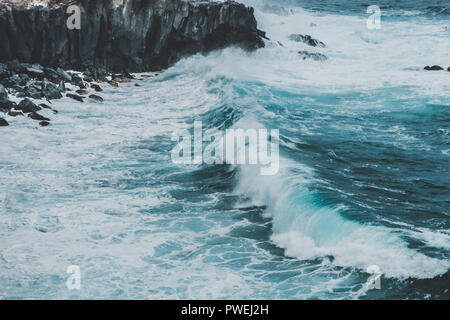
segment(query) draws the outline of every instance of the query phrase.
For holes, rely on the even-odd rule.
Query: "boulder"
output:
[[[29,117],[34,120],[41,121],[50,121],[50,119],[43,116],[36,112],[31,112],[33,113],[29,113],[28,116]]]
[[[83,97],[80,96],[75,94],[67,93],[66,96],[80,102],[84,102]]]
[[[41,108],[28,99],[26,98],[20,102],[15,108],[15,109],[20,110],[24,113],[28,113],[40,111],[41,109]]]
[[[50,82],[48,82],[44,81],[42,84],[42,94],[49,100],[55,99],[59,99],[63,97],[60,91],[56,85]]]
[[[103,98],[97,95],[93,95],[93,94],[89,96],[89,98],[94,100],[98,102],[102,102],[104,101]]]
[[[316,39],[313,39],[310,35],[292,34],[289,37],[289,39],[293,41],[300,42],[304,43],[310,46],[317,47],[321,47],[323,48],[327,46],[322,42]]]
[[[8,126],[9,124],[5,119],[0,117],[0,127]]]
[[[439,71],[444,69],[442,67],[437,65],[435,65],[431,66],[432,67],[428,66],[424,67],[424,70],[431,71]]]

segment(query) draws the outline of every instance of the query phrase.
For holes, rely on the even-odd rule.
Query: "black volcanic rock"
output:
[[[66,96],[80,102],[84,102],[83,97],[80,96],[75,94],[67,93]]]
[[[20,110],[25,113],[36,112],[41,110],[41,108],[28,99],[26,98],[20,102],[15,108],[18,110]]]
[[[289,37],[289,39],[293,41],[300,42],[304,43],[310,46],[317,47],[321,47],[323,48],[327,46],[322,42],[318,40],[313,38],[309,35],[293,34],[292,33]]]
[[[120,1],[102,0],[58,0],[45,0],[48,6],[35,5],[31,0],[13,1],[0,1],[0,28],[2,35],[0,43],[0,61],[7,61],[17,59],[23,62],[30,62],[56,68],[83,70],[94,68],[117,72],[127,71],[132,72],[163,69],[173,64],[183,57],[197,53],[202,53],[232,45],[237,45],[245,49],[252,50],[265,46],[262,38],[265,34],[258,30],[256,21],[253,14],[253,9],[233,1],[219,2],[172,0],[124,0]],[[69,30],[66,24],[68,16],[66,12],[68,5],[78,4],[82,10],[81,30]],[[24,73],[40,78],[45,76],[53,78],[55,74],[32,65],[26,65],[15,62],[16,73]]]
[[[431,66],[432,67],[428,66],[424,67],[424,70],[431,71],[439,71],[444,69],[442,67],[437,65],[435,65]]]
[[[34,120],[43,121],[50,121],[50,119],[43,116],[36,112],[31,112],[33,113],[28,114],[28,118],[29,117]]]
[[[324,55],[320,53],[314,53],[306,51],[299,51],[298,54],[302,56],[303,60],[310,58],[311,58],[316,61],[320,61],[323,62],[327,60],[328,59],[327,56]]]
[[[50,82],[43,82],[42,87],[42,93],[48,100],[55,99],[59,99],[63,97],[60,91],[56,85]]]

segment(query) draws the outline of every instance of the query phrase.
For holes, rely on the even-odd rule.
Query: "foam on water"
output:
[[[257,298],[355,298],[367,293],[361,288],[367,279],[366,266],[376,264],[391,281],[407,278],[432,278],[448,271],[449,262],[445,255],[450,246],[448,232],[386,219],[393,227],[355,221],[344,216],[348,208],[344,204],[324,201],[311,186],[328,184],[311,165],[289,155],[309,136],[326,134],[326,128],[362,132],[361,124],[325,121],[335,116],[358,116],[398,109],[415,112],[427,104],[448,106],[450,72],[424,72],[423,65],[448,63],[443,52],[450,52],[449,30],[442,21],[422,19],[383,22],[381,31],[366,30],[365,17],[314,13],[297,7],[287,8],[282,15],[266,12],[257,1],[245,1],[255,5],[260,28],[268,32],[268,47],[251,54],[232,48],[184,59],[161,75],[142,82],[142,88],[123,83],[116,89],[103,84],[105,103],[78,103],[66,98],[52,104],[59,114],[41,113],[53,119],[51,127],[41,128],[32,120],[6,117],[11,126],[3,128],[0,149],[0,293],[3,298]],[[285,130],[281,142],[282,154],[280,174],[262,178],[257,167],[205,166],[178,166],[171,162],[172,132],[180,128],[190,128],[194,120],[202,120],[205,127],[280,128]],[[396,148],[418,147],[425,152],[431,147],[400,125],[374,123],[369,129]],[[279,112],[291,107],[282,103],[281,95],[300,99],[306,110],[311,105],[322,109],[311,119],[290,123],[298,114]],[[82,272],[82,291],[70,292],[65,287],[67,265],[80,265]],[[328,45],[323,49],[310,48],[287,39],[291,33],[310,34]],[[353,93],[366,95],[334,106],[321,95]],[[298,50],[320,51],[330,58],[323,63],[299,59]],[[405,236],[441,250],[434,257],[408,245]],[[409,102],[407,107],[389,103],[390,95]],[[375,186],[403,196],[402,190]],[[443,145],[439,154],[448,157],[448,146]]]

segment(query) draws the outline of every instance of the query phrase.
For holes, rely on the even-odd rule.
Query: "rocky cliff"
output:
[[[258,30],[256,21],[253,15],[253,9],[232,1],[222,2],[171,0],[81,0],[77,1],[63,0],[46,0],[42,1],[20,0],[0,1],[0,62],[16,59],[22,62],[37,63],[47,66],[68,69],[84,70],[88,68],[101,69],[117,72],[127,71],[132,72],[156,70],[166,68],[185,56],[197,53],[204,53],[230,45],[237,45],[248,50],[252,50],[263,46],[264,33]],[[67,26],[67,21],[71,14],[67,12],[67,8],[74,4],[80,7],[81,29],[70,30]]]

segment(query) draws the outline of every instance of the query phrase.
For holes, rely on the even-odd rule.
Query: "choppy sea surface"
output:
[[[231,299],[450,299],[450,72],[425,72],[424,65],[450,66],[450,10],[449,1],[377,1],[381,9],[381,29],[367,29],[366,1],[254,1],[243,1],[254,8],[260,29],[267,31],[267,47],[248,54],[235,47],[184,59],[158,76],[139,82],[142,87],[122,83],[118,89],[103,84],[105,103],[79,103],[67,98],[52,103],[59,113],[51,116],[53,125],[42,129],[32,120],[9,118],[10,126],[1,129],[0,156],[0,299]],[[200,119],[206,128],[266,128],[280,130],[280,173],[263,177],[256,166],[208,165],[178,165],[171,162],[172,134],[176,129],[189,128]],[[313,48],[289,39],[291,33],[309,34],[327,44],[325,48]],[[73,264],[81,269],[81,290],[68,290],[66,269]],[[380,290],[367,290],[368,266],[377,265],[383,275]],[[328,61],[303,60],[297,52],[303,50],[324,53]]]

